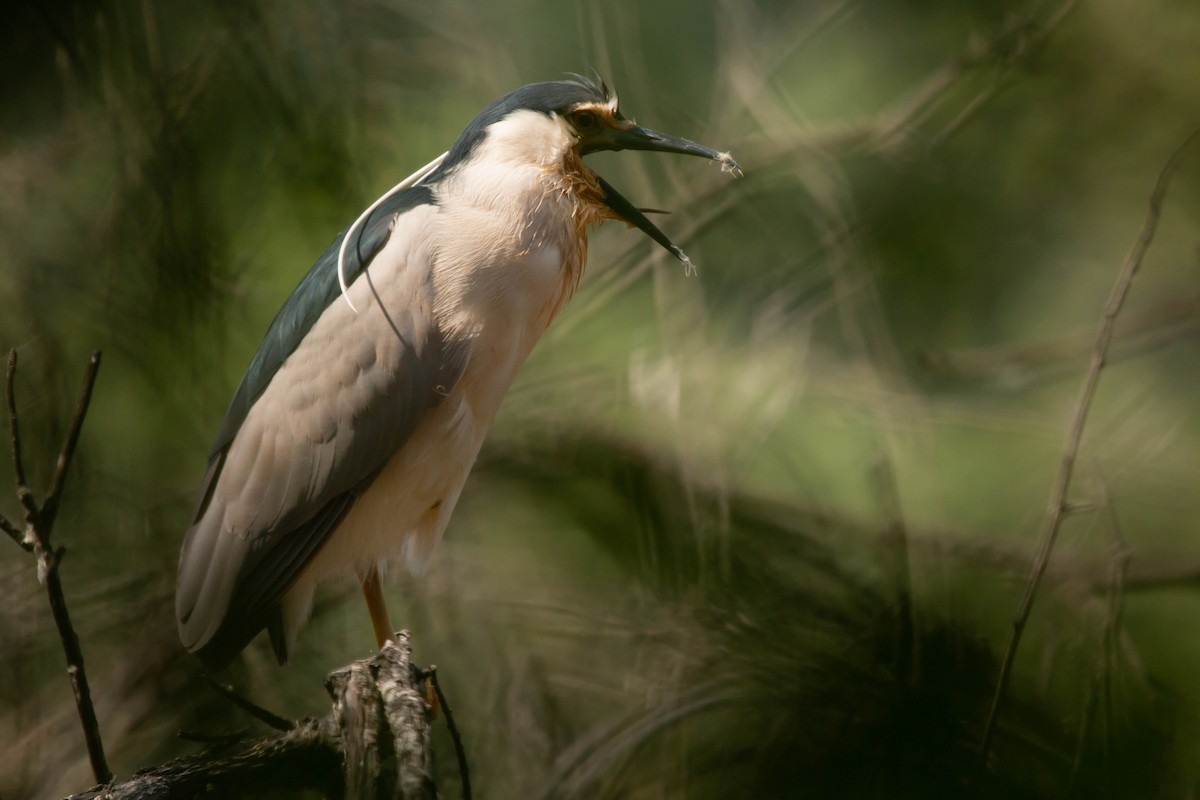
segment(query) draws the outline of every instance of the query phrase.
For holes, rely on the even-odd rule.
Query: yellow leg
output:
[[[378,571],[376,566],[372,565],[362,579],[362,586],[364,595],[371,618],[378,647],[382,648],[386,642],[393,639],[394,635],[383,594]]]

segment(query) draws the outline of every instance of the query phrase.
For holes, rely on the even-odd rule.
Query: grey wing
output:
[[[182,550],[176,599],[180,636],[185,646],[215,668],[231,659],[256,633],[271,622],[282,596],[361,493],[460,374],[466,352],[445,340],[432,319],[431,255],[418,235],[437,207],[423,204],[397,215],[389,237],[370,264],[370,278],[379,298],[361,276],[349,287],[358,314],[337,296],[325,307],[245,410],[236,431],[212,455],[198,508]]]

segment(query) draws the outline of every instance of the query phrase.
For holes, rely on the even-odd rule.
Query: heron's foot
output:
[[[433,676],[436,666],[432,666],[428,669],[423,669],[413,664],[412,668],[415,679],[421,686],[422,698],[428,710],[430,722],[437,720],[440,714],[441,705],[437,688]]]
[[[438,694],[431,675],[426,672],[423,683],[424,695],[424,700],[429,709],[429,715],[430,721],[434,721],[438,718],[440,710],[440,703]]]

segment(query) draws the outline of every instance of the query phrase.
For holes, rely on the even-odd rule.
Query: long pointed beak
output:
[[[680,137],[675,137],[639,126],[632,126],[623,130],[614,130],[586,152],[598,150],[640,150],[675,153],[703,157],[720,162],[722,170],[740,178],[742,174],[741,169],[730,155]],[[676,245],[635,206],[618,193],[607,181],[597,175],[599,184],[605,195],[604,202],[617,216],[641,230],[684,264],[689,271],[695,268],[687,255]]]
[[[604,193],[604,203],[622,219],[640,229],[673,255],[689,269],[693,266],[687,255],[676,245],[636,207],[614,189],[604,178],[596,175],[600,187]]]
[[[681,137],[676,137],[636,125],[624,130],[615,131],[611,139],[612,149],[617,150],[625,149],[664,152],[698,156],[720,161],[725,168],[740,174],[740,169],[729,155]]]
[[[737,177],[741,176],[741,169],[730,155],[686,139],[669,135],[643,127],[626,123],[629,127],[623,129],[611,128],[594,137],[582,150],[583,155],[604,150],[636,150],[666,152],[697,156],[719,161],[723,169]]]

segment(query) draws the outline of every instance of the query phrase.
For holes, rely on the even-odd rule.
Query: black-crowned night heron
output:
[[[423,569],[445,528],[500,402],[533,346],[575,290],[585,266],[588,226],[613,218],[635,225],[686,263],[686,257],[655,225],[582,162],[581,157],[601,150],[648,150],[704,156],[737,173],[730,155],[641,127],[620,115],[616,95],[603,84],[580,79],[526,85],[490,105],[469,124],[447,153],[379,199],[321,256],[278,312],[238,388],[214,443],[180,561],[176,606],[181,641],[213,669],[227,663],[264,627],[283,663],[310,611],[316,583],[341,573],[360,579],[380,646],[393,635],[378,579],[382,564],[399,557],[415,572]]]

